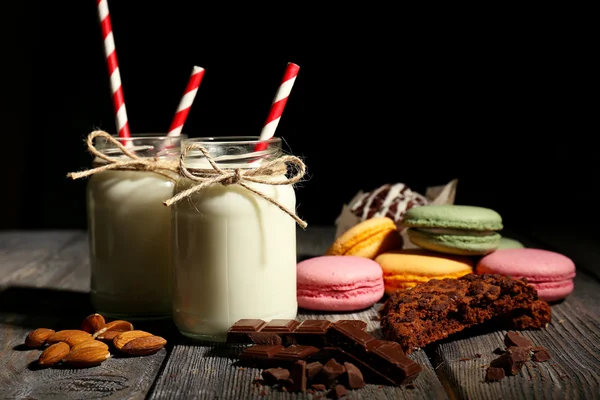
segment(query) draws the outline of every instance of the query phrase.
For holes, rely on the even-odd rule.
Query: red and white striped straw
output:
[[[116,118],[116,123],[119,137],[126,138],[130,137],[129,127],[119,69],[117,59],[112,27],[107,0],[97,0],[97,5],[100,23],[104,41],[104,47],[111,87],[114,110]]]
[[[186,87],[185,91],[181,99],[171,124],[169,129],[168,136],[179,136],[181,132],[190,110],[205,72],[204,68],[198,66],[194,66]]]
[[[287,65],[283,78],[272,103],[269,113],[260,135],[260,141],[267,140],[273,137],[294,84],[300,67],[296,64],[290,62]],[[263,150],[267,147],[266,143],[258,143],[255,148],[255,151],[259,151]]]

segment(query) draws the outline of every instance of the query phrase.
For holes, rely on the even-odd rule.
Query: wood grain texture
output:
[[[310,399],[316,397],[307,392],[295,394],[278,391],[254,384],[255,380],[260,377],[260,370],[253,368],[241,368],[236,365],[236,356],[242,348],[213,343],[205,346],[196,344],[177,345],[167,362],[163,373],[159,378],[151,394],[150,399],[176,399],[180,398],[193,399]],[[446,399],[447,395],[437,377],[429,360],[423,351],[417,351],[411,357],[422,366],[423,370],[410,387],[398,387],[371,384],[362,389],[349,392],[348,399]],[[329,227],[310,227],[305,230],[298,230],[298,259],[303,259],[323,254],[333,239],[335,231]],[[377,304],[369,309],[361,312],[329,314],[325,313],[316,313],[300,310],[297,320],[316,318],[333,320],[344,319],[361,319],[368,322],[368,330],[377,336],[380,335],[377,311],[382,304]]]
[[[78,231],[51,232],[0,232],[0,398],[61,399],[127,398],[178,399],[254,398],[299,399],[318,398],[307,393],[302,395],[279,392],[253,384],[260,371],[252,368],[240,368],[234,363],[241,347],[216,344],[202,346],[184,340],[171,323],[135,326],[159,334],[169,340],[169,347],[152,356],[141,358],[111,358],[99,367],[78,370],[68,369],[35,369],[35,362],[41,350],[24,350],[21,345],[27,333],[38,326],[59,329],[72,328],[93,311],[88,297],[90,275],[86,233]],[[527,331],[523,334],[551,351],[553,359],[545,363],[529,363],[520,374],[494,383],[483,382],[486,366],[496,355],[491,352],[501,346],[504,332],[486,328],[466,332],[413,353],[411,357],[422,365],[423,370],[414,383],[414,388],[372,385],[349,393],[348,399],[445,398],[459,399],[566,398],[600,398],[600,292],[598,250],[588,243],[584,247],[574,239],[566,241],[566,253],[576,261],[578,270],[574,293],[561,303],[553,305],[553,322],[546,330]],[[323,254],[334,237],[334,227],[309,227],[305,230],[298,229],[298,260]],[[298,319],[319,317],[328,319],[359,318],[367,321],[369,330],[378,335],[377,306],[359,313],[331,314],[300,312]],[[561,252],[561,241],[555,237],[539,241],[539,236],[530,237],[507,231],[506,235],[522,241],[529,247],[547,248]]]
[[[165,349],[151,356],[131,358],[113,357],[97,367],[82,369],[59,368],[47,369],[38,369],[35,364],[42,350],[23,348],[24,337],[32,330],[39,327],[58,329],[78,328],[81,320],[93,311],[88,296],[90,274],[89,270],[87,238],[84,232],[17,232],[0,234],[0,346],[0,399],[91,399],[95,398],[114,399],[144,399],[153,383],[167,354]]]
[[[316,397],[309,393],[288,393],[254,383],[260,378],[261,369],[243,368],[237,365],[237,355],[243,347],[212,343],[201,345],[196,343],[177,345],[167,361],[163,374],[159,377],[156,385],[150,396],[151,399],[243,399],[311,399]],[[447,395],[424,351],[417,351],[410,356],[422,366],[423,370],[412,385],[400,387],[371,384],[362,389],[349,392],[348,399],[448,399]],[[362,312],[330,314],[300,311],[297,320],[312,318],[335,320],[342,319],[360,319],[368,322],[367,329],[379,337],[379,323],[377,319],[377,311],[382,304],[378,304]]]
[[[503,341],[506,331],[474,332],[455,336],[451,341],[447,341],[427,350],[433,352],[437,370],[451,398],[478,399],[510,399],[514,398],[557,399],[591,399],[600,397],[600,315],[597,310],[586,306],[575,291],[567,300],[552,306],[553,316],[551,324],[545,329],[522,331],[523,336],[528,337],[536,345],[547,347],[552,356],[551,360],[542,363],[528,362],[519,375],[507,377],[499,382],[484,382],[486,368],[492,360],[498,357],[493,351],[498,347],[505,348]],[[576,282],[577,290],[583,291],[585,287],[585,276]],[[596,295],[596,302],[588,304],[598,304]]]

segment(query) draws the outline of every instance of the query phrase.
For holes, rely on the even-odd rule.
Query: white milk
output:
[[[241,318],[256,318],[268,321],[277,318],[294,319],[297,313],[296,284],[296,222],[287,214],[274,205],[238,185],[228,185],[215,184],[173,205],[174,259],[174,281],[173,318],[181,333],[190,337],[207,340],[223,341],[228,328]],[[295,211],[295,193],[292,186],[250,184],[255,188],[273,198],[290,210]],[[175,194],[191,185],[189,179],[183,179],[176,185]]]
[[[92,275],[91,284],[91,298],[97,312],[115,318],[149,318],[170,316],[172,308],[171,297],[171,254],[170,208],[163,205],[163,201],[171,197],[173,192],[174,181],[155,173],[140,171],[105,171],[91,176],[87,189],[88,219],[90,242],[90,254]]]

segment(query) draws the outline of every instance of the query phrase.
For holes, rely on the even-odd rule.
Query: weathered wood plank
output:
[[[0,232],[0,263],[2,274],[0,274],[0,286],[7,283],[14,285],[43,286],[46,281],[56,281],[47,273],[63,273],[63,268],[54,268],[51,261],[56,260],[57,254],[65,254],[60,251],[66,246],[73,246],[72,250],[81,251],[80,240],[86,236],[82,231],[73,231],[51,232],[44,231],[40,232]]]
[[[253,368],[240,368],[236,366],[236,359],[241,347],[222,344],[192,344],[188,343],[176,345],[150,396],[153,399],[254,399],[272,398],[277,399],[307,399],[314,398],[310,393],[296,394],[274,391],[267,387],[260,387],[254,384],[255,379],[260,377],[260,370]],[[418,351],[410,356],[424,368],[411,387],[398,387],[375,385],[371,384],[362,389],[350,392],[349,399],[446,399],[447,396],[429,360],[423,351]],[[299,259],[320,255],[324,253],[334,237],[334,229],[327,227],[309,227],[306,231],[298,230],[298,246],[297,250]],[[362,312],[329,314],[321,313],[316,314],[301,310],[297,318],[301,320],[309,318],[321,318],[333,320],[342,319],[362,319],[368,323],[368,329],[376,335],[380,335],[377,311],[382,304],[378,304]]]
[[[506,378],[499,382],[485,383],[485,371],[490,362],[498,356],[492,352],[498,347],[504,348],[503,340],[506,330],[495,330],[491,327],[476,329],[456,335],[441,343],[428,346],[425,350],[433,359],[435,367],[451,398],[475,399],[518,398],[553,399],[578,398],[583,399],[600,398],[600,310],[596,307],[600,302],[600,286],[597,280],[586,272],[590,268],[582,268],[579,262],[574,292],[564,301],[552,305],[553,316],[551,323],[546,329],[523,331],[523,335],[531,339],[536,345],[545,346],[553,356],[552,360],[542,363],[528,362],[520,374]],[[546,245],[513,232],[510,236],[523,242],[527,247],[546,248]],[[550,250],[561,252],[560,247],[554,247]],[[579,256],[578,261],[586,260]]]
[[[150,396],[151,399],[255,399],[310,399],[315,397],[309,393],[297,394],[288,393],[255,384],[256,379],[260,377],[261,369],[251,368],[240,368],[237,364],[237,355],[243,347],[212,343],[204,345],[188,343],[175,346]],[[447,399],[446,393],[427,357],[423,351],[418,351],[410,356],[424,368],[420,375],[410,387],[399,387],[371,384],[362,389],[350,392],[349,399]],[[313,314],[302,311],[298,316],[298,320],[313,318],[336,320],[341,319],[361,319],[368,323],[368,330],[379,336],[379,323],[376,317],[380,304],[367,310],[354,313],[324,314]]]
[[[18,232],[13,234],[5,233],[0,234],[0,283],[2,287],[0,294],[0,376],[0,398],[59,399],[119,398],[144,399],[150,389],[167,354],[166,348],[152,356],[136,358],[111,358],[100,366],[86,369],[57,368],[53,369],[35,369],[35,362],[42,351],[23,349],[22,343],[28,332],[39,327],[56,329],[78,328],[81,320],[93,311],[88,297],[89,283],[89,269],[87,239],[84,232],[44,232],[26,233]]]
[[[501,381],[488,383],[484,382],[486,368],[493,359],[499,357],[492,351],[498,347],[504,348],[503,338],[506,331],[501,330],[470,335],[458,335],[451,340],[427,350],[434,352],[437,370],[449,391],[452,398],[477,399],[506,398],[563,399],[579,398],[583,399],[600,398],[600,320],[598,311],[590,308],[578,298],[577,291],[586,285],[583,275],[576,283],[577,290],[564,302],[552,306],[553,312],[553,321],[546,329],[523,331],[522,335],[529,338],[537,345],[545,346],[553,356],[552,360],[542,363],[528,362],[519,375],[508,377]],[[478,353],[481,358],[474,358]]]

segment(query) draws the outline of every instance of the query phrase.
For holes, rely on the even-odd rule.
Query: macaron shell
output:
[[[403,218],[402,225],[408,227],[439,228],[463,229],[486,230],[501,230],[503,227],[501,216],[495,211],[488,208],[474,206],[458,205],[426,205],[424,206],[411,208],[404,214]]]
[[[557,301],[563,299],[573,292],[574,288],[574,284],[572,280],[567,280],[558,282],[536,283],[531,283],[536,289],[538,293],[538,298],[550,302]]]
[[[476,267],[476,273],[495,273],[512,276],[517,278],[524,277],[531,283],[558,281],[568,280],[574,278],[576,274],[576,270],[574,262],[570,258],[559,253],[543,249],[527,248],[505,249],[498,250],[480,259]]]
[[[381,254],[375,260],[382,267],[385,286],[385,290],[388,295],[394,293],[398,290],[413,287],[434,278],[438,279],[449,278],[458,278],[462,276],[473,272],[474,261],[471,257],[445,254],[440,253],[423,249],[404,249]]]
[[[548,301],[555,301],[563,299],[573,291],[574,287],[573,279],[576,275],[576,268],[574,262],[565,255],[548,250],[531,248],[513,248],[498,250],[480,259],[476,267],[476,273],[496,273],[517,278],[526,278],[530,284],[536,287],[540,299]]]
[[[381,267],[374,261],[363,257],[353,256],[320,256],[302,261],[297,265],[297,297],[299,307],[312,310],[329,311],[353,311],[370,307],[382,298],[384,294],[383,273]]]
[[[514,239],[502,236],[500,240],[500,245],[498,249],[517,248],[524,248],[525,246],[520,242]]]
[[[364,221],[354,226],[337,238],[327,250],[325,255],[342,255],[355,256],[373,259],[379,254],[388,250],[402,247],[403,241],[398,231],[395,223],[392,219],[385,217],[376,217]]]
[[[496,233],[489,235],[482,236],[458,235],[452,235],[434,234],[410,228],[407,232],[408,237],[412,243],[418,246],[429,250],[458,255],[485,255],[499,249],[501,235]]]

